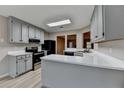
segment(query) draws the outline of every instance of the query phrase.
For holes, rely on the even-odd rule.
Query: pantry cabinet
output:
[[[90,31],[91,29],[91,41],[94,42],[98,42],[112,40],[120,39],[124,39],[124,30],[123,32],[124,26],[124,6],[116,5],[102,5],[104,6],[100,5],[96,5],[98,6],[95,6],[93,14],[91,20]]]
[[[32,70],[32,54],[24,54],[26,55],[21,55],[13,56],[9,55],[9,75],[14,78],[15,77],[16,77],[30,70]]]

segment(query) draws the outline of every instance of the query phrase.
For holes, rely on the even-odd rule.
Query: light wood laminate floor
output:
[[[20,76],[15,78],[12,78],[8,76],[1,79],[0,80],[0,88],[41,88],[41,68],[38,69],[34,71],[31,71]]]

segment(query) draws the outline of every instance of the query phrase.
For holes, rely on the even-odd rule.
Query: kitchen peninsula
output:
[[[88,87],[124,87],[124,61],[120,60],[104,54],[94,51],[92,51],[92,53],[83,54],[85,55],[82,57],[78,56],[74,56],[56,55],[49,55],[42,58],[41,70],[42,72],[41,76],[42,78],[42,87],[46,87],[59,88],[71,88],[75,87],[79,88]]]

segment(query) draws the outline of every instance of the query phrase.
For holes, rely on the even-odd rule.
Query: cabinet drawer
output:
[[[32,57],[32,54],[29,54],[25,55],[26,58],[28,58]]]
[[[18,56],[16,57],[18,61],[19,60],[25,59],[25,56]]]

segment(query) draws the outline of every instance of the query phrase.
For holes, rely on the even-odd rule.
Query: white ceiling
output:
[[[10,16],[14,16],[18,18],[31,23],[44,29],[49,32],[64,31],[71,30],[80,29],[89,25],[90,24],[90,20],[94,7],[93,5],[71,5],[71,6],[69,5],[65,6],[64,4],[63,6],[57,5],[59,6],[54,5],[50,6],[51,5],[25,5],[27,6],[21,5],[23,6],[15,5],[10,6],[6,5],[8,6],[0,6],[0,15],[6,16],[6,17]],[[65,25],[64,28],[56,27],[51,28],[46,25],[47,23],[61,20],[65,19],[67,18],[71,19],[72,23],[73,24]]]

